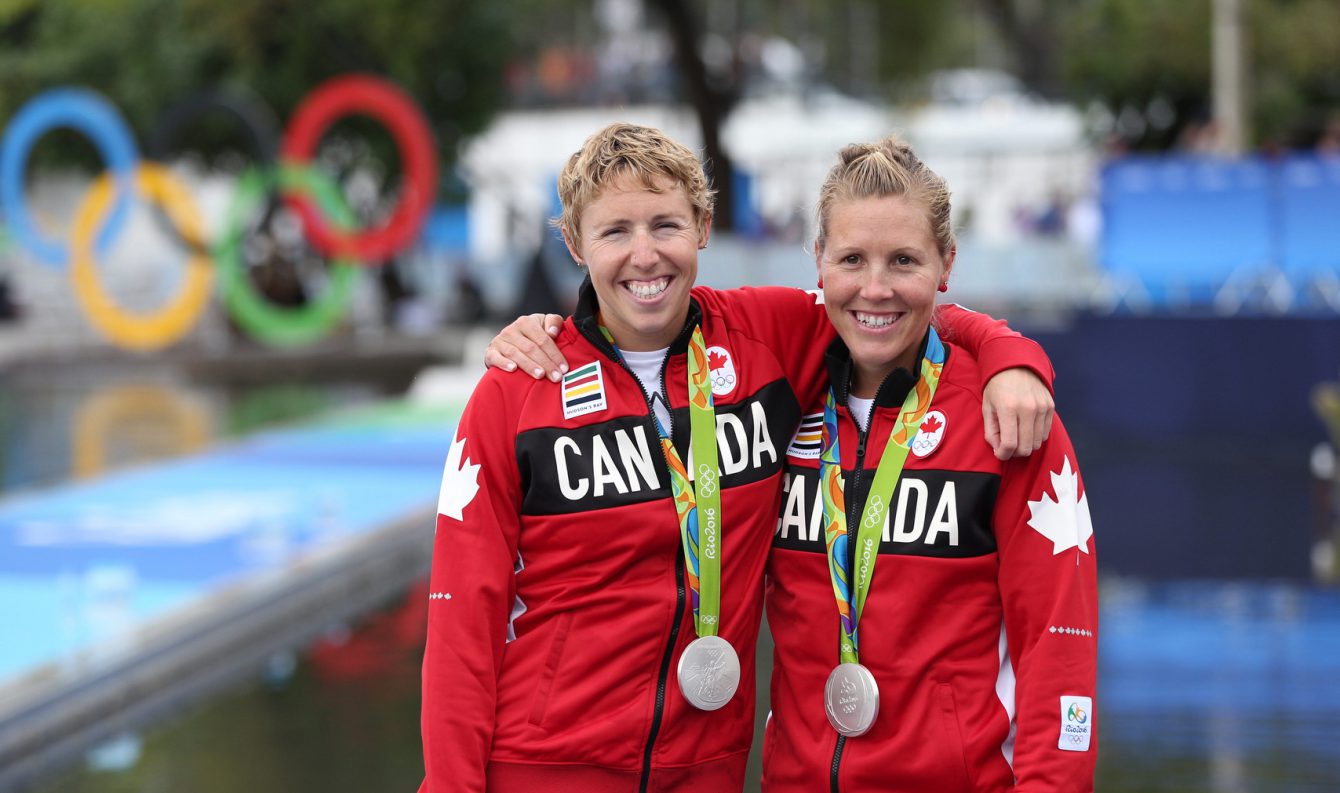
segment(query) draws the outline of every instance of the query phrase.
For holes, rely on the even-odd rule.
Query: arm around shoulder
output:
[[[980,373],[986,439],[999,459],[1006,460],[1016,456],[1028,456],[1041,446],[1048,436],[1054,418],[1054,403],[1051,390],[1054,374],[1050,361],[1039,344],[1009,329],[1005,322],[952,304],[937,306],[935,323],[943,338],[962,347],[977,360]]]
[[[934,316],[935,326],[945,340],[963,347],[977,360],[984,384],[1006,369],[1022,367],[1032,371],[1050,391],[1056,377],[1049,358],[1039,344],[1011,329],[1005,321],[949,303],[937,306]]]
[[[713,301],[732,323],[774,352],[788,380],[803,404],[808,404],[812,392],[828,380],[822,361],[827,345],[835,335],[819,293],[792,287],[743,287],[729,290],[702,290],[699,294],[704,301]]]

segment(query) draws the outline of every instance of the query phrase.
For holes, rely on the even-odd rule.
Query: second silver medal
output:
[[[873,726],[879,710],[879,693],[877,683],[872,673],[860,663],[840,663],[830,675],[825,686],[825,707],[829,722],[839,734],[849,737],[857,737],[863,735]]]

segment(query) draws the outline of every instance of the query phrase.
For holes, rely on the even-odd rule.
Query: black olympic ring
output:
[[[165,110],[148,136],[146,152],[150,159],[167,163],[175,152],[178,136],[189,124],[204,116],[225,117],[234,122],[241,132],[253,164],[266,169],[276,162],[281,132],[281,126],[274,112],[259,96],[239,88],[209,90],[187,96]],[[161,211],[154,215],[179,243],[197,254],[206,255],[213,252],[216,241],[189,237]],[[266,222],[278,203],[277,199],[266,208]]]

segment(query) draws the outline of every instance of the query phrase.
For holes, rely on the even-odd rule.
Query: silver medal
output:
[[[740,663],[736,652],[729,642],[718,636],[698,637],[686,647],[678,663],[677,674],[680,690],[687,701],[696,708],[709,711],[719,709],[732,699],[740,682]]]
[[[831,673],[825,686],[825,707],[829,722],[839,734],[849,737],[857,737],[866,733],[873,725],[878,714],[879,704],[878,685],[872,673],[863,665],[856,663],[841,663]]]

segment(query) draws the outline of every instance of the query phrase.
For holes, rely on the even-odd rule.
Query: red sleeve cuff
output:
[[[1054,393],[1055,374],[1049,358],[1037,342],[1022,336],[1003,336],[986,341],[976,355],[981,372],[983,388],[996,375],[1007,369],[1016,368],[1027,368],[1039,377],[1050,391]]]

